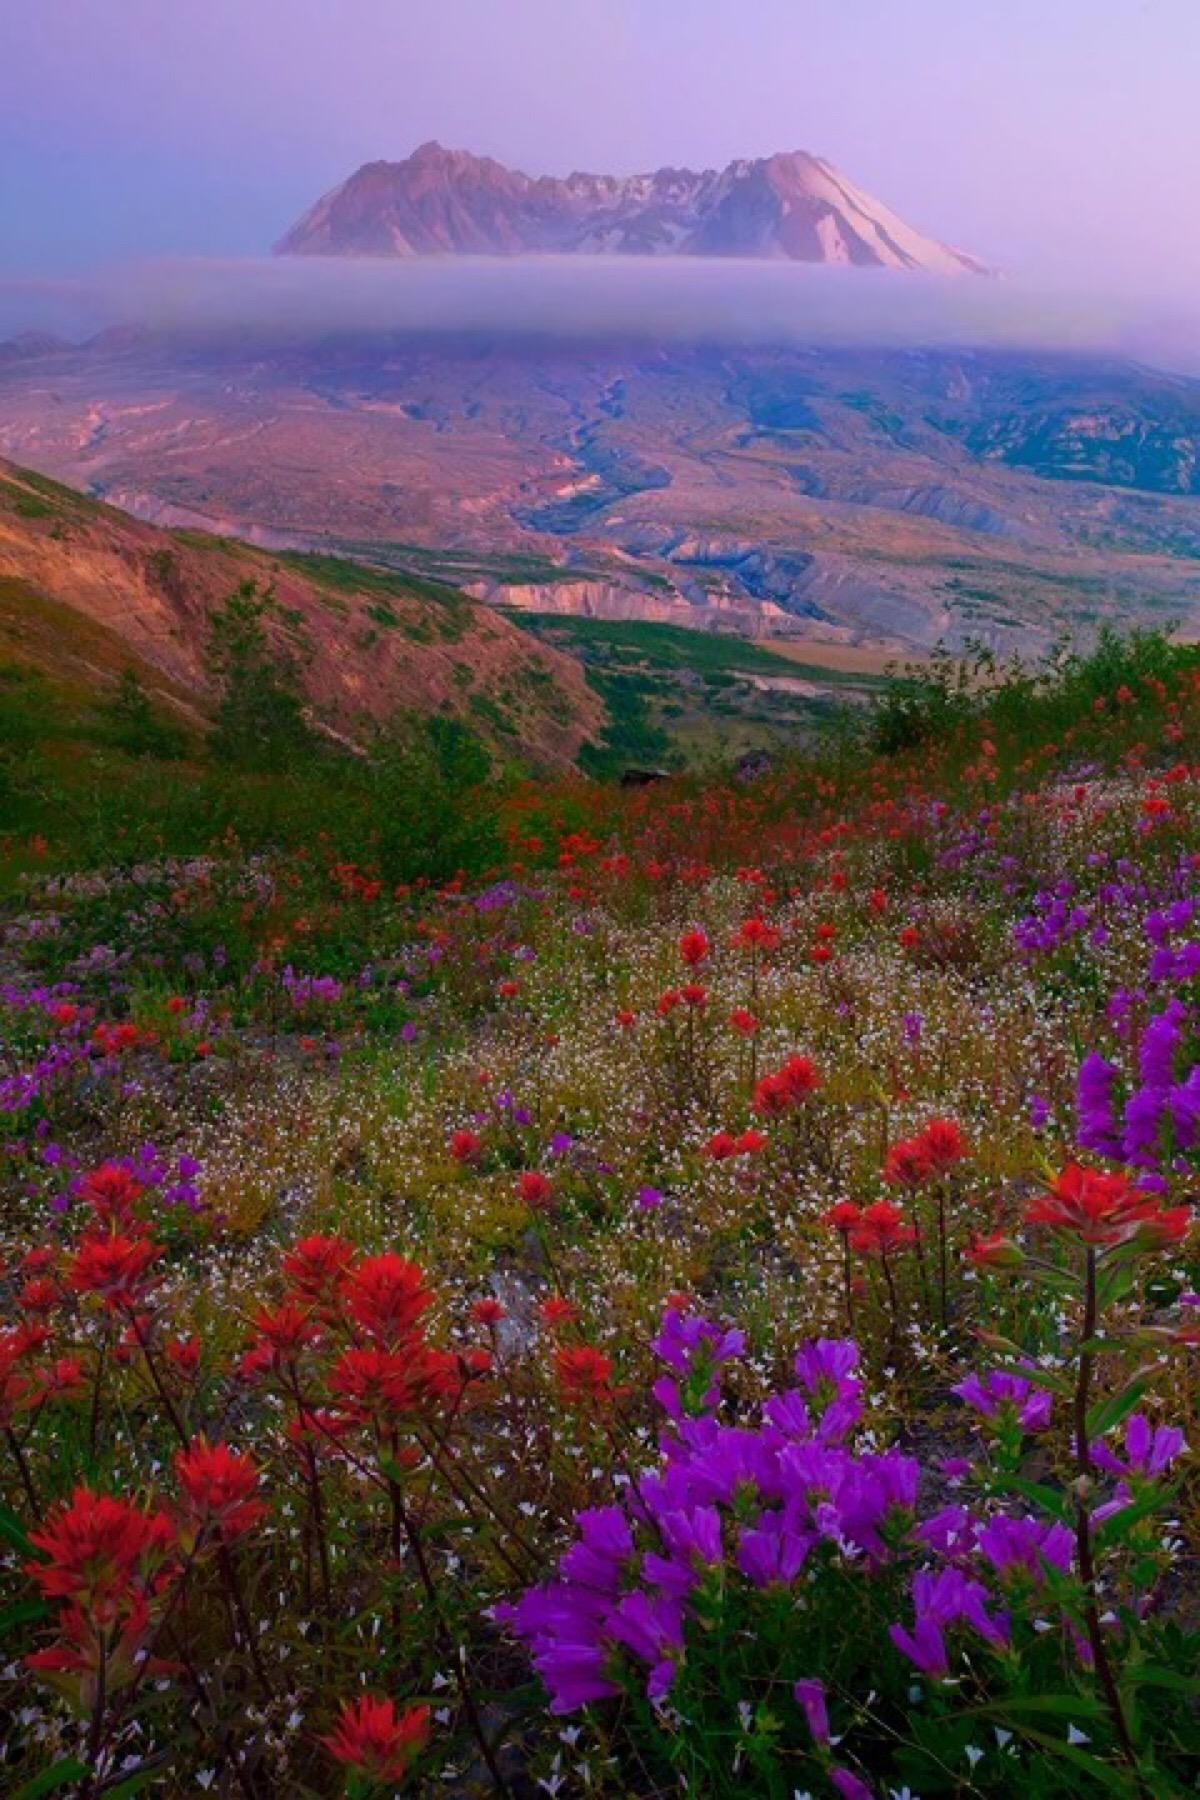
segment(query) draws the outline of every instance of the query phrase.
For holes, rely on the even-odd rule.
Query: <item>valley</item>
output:
[[[819,646],[860,647],[879,660],[974,641],[1037,655],[1067,631],[1090,635],[1106,622],[1200,623],[1200,383],[1116,360],[1014,351],[816,349],[380,336],[287,341],[116,331],[78,347],[40,339],[0,359],[0,451],[154,524],[238,537],[266,550],[315,551],[449,583],[499,610],[681,625],[777,639],[815,657]]]

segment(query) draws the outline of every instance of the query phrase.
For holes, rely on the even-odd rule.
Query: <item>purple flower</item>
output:
[[[1118,1069],[1093,1050],[1084,1059],[1078,1072],[1076,1105],[1078,1142],[1084,1147],[1112,1157],[1121,1157],[1122,1144],[1114,1113],[1114,1091],[1118,1076]]]
[[[1074,1547],[1073,1533],[1057,1521],[1040,1521],[1032,1517],[1019,1519],[998,1515],[977,1530],[976,1541],[979,1551],[1001,1576],[1018,1569],[1040,1578],[1044,1575],[1046,1563],[1062,1571],[1070,1569]]]
[[[830,1742],[830,1730],[824,1682],[815,1678],[803,1678],[794,1684],[794,1697],[804,1712],[807,1725],[815,1741],[824,1746]]]
[[[1048,1390],[1037,1388],[1026,1378],[1012,1371],[996,1370],[987,1373],[982,1380],[974,1372],[950,1390],[985,1418],[993,1419],[1002,1408],[1014,1408],[1018,1423],[1027,1431],[1034,1432],[1049,1429],[1052,1413],[1052,1396]]]
[[[843,1768],[831,1767],[828,1771],[829,1780],[844,1800],[874,1800],[871,1789],[865,1782],[852,1772]]]
[[[1091,1445],[1091,1453],[1095,1461],[1109,1472],[1124,1477],[1138,1476],[1144,1479],[1152,1479],[1164,1473],[1187,1446],[1182,1430],[1174,1427],[1153,1426],[1145,1415],[1135,1412],[1125,1424],[1125,1448],[1127,1461],[1122,1462],[1109,1447],[1099,1440]]]

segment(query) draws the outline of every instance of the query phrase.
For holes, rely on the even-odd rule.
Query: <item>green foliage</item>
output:
[[[876,702],[870,718],[869,748],[888,756],[931,746],[944,747],[962,738],[964,754],[972,753],[971,730],[983,730],[1016,744],[1054,739],[1067,729],[1085,729],[1095,714],[1115,706],[1135,709],[1153,698],[1153,683],[1166,683],[1186,669],[1200,666],[1200,647],[1176,641],[1168,632],[1138,629],[1124,635],[1106,626],[1088,651],[1060,642],[1039,665],[1031,666],[1018,657],[1002,662],[987,647],[975,645],[959,658],[939,646],[926,664],[908,664]]]
[[[214,756],[226,762],[248,768],[281,769],[295,758],[315,753],[315,742],[304,716],[297,663],[291,652],[281,649],[269,636],[266,624],[279,610],[270,589],[261,590],[247,580],[211,618],[208,665],[218,695],[211,744]]]
[[[354,781],[354,798],[371,861],[387,880],[446,879],[464,870],[477,872],[497,861],[500,850],[494,807],[486,806],[485,793],[491,772],[490,758],[478,736],[460,721],[440,716],[408,715],[379,733]]]
[[[187,748],[186,734],[152,704],[136,671],[128,667],[122,672],[116,694],[102,709],[111,724],[113,743],[132,756],[172,760],[183,756]]]

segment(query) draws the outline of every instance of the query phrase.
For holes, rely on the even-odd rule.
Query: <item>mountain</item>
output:
[[[564,179],[532,177],[491,160],[429,142],[400,163],[378,161],[365,164],[306,213],[276,246],[277,254],[409,257],[440,254],[511,256],[533,253],[597,253],[765,258],[950,274],[988,272],[982,263],[915,230],[822,159],[801,151],[733,162],[721,171],[666,168],[629,178],[575,173]]]
[[[523,756],[548,769],[565,766],[604,725],[603,709],[574,658],[538,644],[502,614],[475,602],[450,586],[323,556],[288,555],[198,533],[164,531],[25,468],[0,460],[0,663],[36,667],[73,691],[101,696],[131,666],[159,701],[195,724],[204,722],[208,701],[205,655],[210,614],[246,581],[274,590],[277,630],[302,667],[311,717],[333,737],[354,741],[371,720],[384,720],[400,708],[459,716],[500,752]]]

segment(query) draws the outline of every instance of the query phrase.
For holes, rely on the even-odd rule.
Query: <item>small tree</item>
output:
[[[499,848],[494,809],[487,804],[491,766],[488,753],[474,731],[453,718],[410,715],[392,722],[374,741],[365,770],[371,830],[381,871],[391,880],[423,876],[436,880],[451,877],[461,868],[476,874],[497,860]]]
[[[217,758],[244,766],[270,770],[284,769],[295,756],[312,753],[316,743],[304,716],[299,667],[294,657],[271,641],[265,622],[278,608],[272,591],[247,580],[211,617],[207,664],[218,696],[211,747]]]
[[[136,671],[128,666],[122,672],[116,692],[103,709],[110,725],[114,742],[132,756],[165,759],[180,758],[187,749],[186,736],[175,722],[167,718],[152,704]]]

